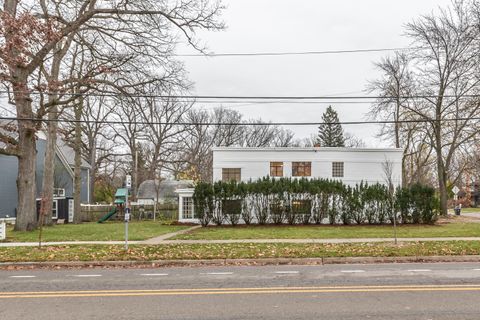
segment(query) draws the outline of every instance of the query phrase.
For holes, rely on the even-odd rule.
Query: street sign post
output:
[[[128,225],[130,218],[130,208],[125,208],[125,215],[124,219],[125,223],[125,250],[128,250]]]
[[[458,199],[458,192],[461,190],[456,186],[455,185],[452,189],[452,191],[454,194],[454,200],[457,201]]]
[[[5,240],[6,238],[6,223],[4,222],[0,222],[0,240]]]

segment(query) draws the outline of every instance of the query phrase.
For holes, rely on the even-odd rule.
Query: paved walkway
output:
[[[178,235],[188,233],[194,230],[203,227],[200,225],[196,225],[196,226],[175,232],[171,233],[169,233],[153,238],[143,241],[142,240],[142,244],[159,244],[163,243],[166,239],[172,238]]]

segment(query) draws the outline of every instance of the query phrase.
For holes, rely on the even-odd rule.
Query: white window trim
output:
[[[58,219],[58,200],[53,200],[52,209],[52,219]],[[53,214],[53,203],[55,206],[55,217]]]
[[[57,197],[65,197],[65,189],[63,188],[54,188],[54,196]]]

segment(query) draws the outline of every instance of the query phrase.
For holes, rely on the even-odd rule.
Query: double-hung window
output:
[[[292,176],[295,177],[310,177],[311,175],[311,162],[292,162]]]
[[[283,177],[283,162],[270,162],[270,176],[273,177]]]
[[[227,182],[234,180],[235,181],[240,182],[241,180],[241,168],[223,168],[222,171],[222,181]]]

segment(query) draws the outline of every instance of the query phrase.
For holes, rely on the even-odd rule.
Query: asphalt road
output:
[[[283,266],[136,269],[92,269],[0,271],[0,319],[116,319],[379,319],[480,319],[480,265],[469,263],[443,264],[389,264],[367,265]]]

